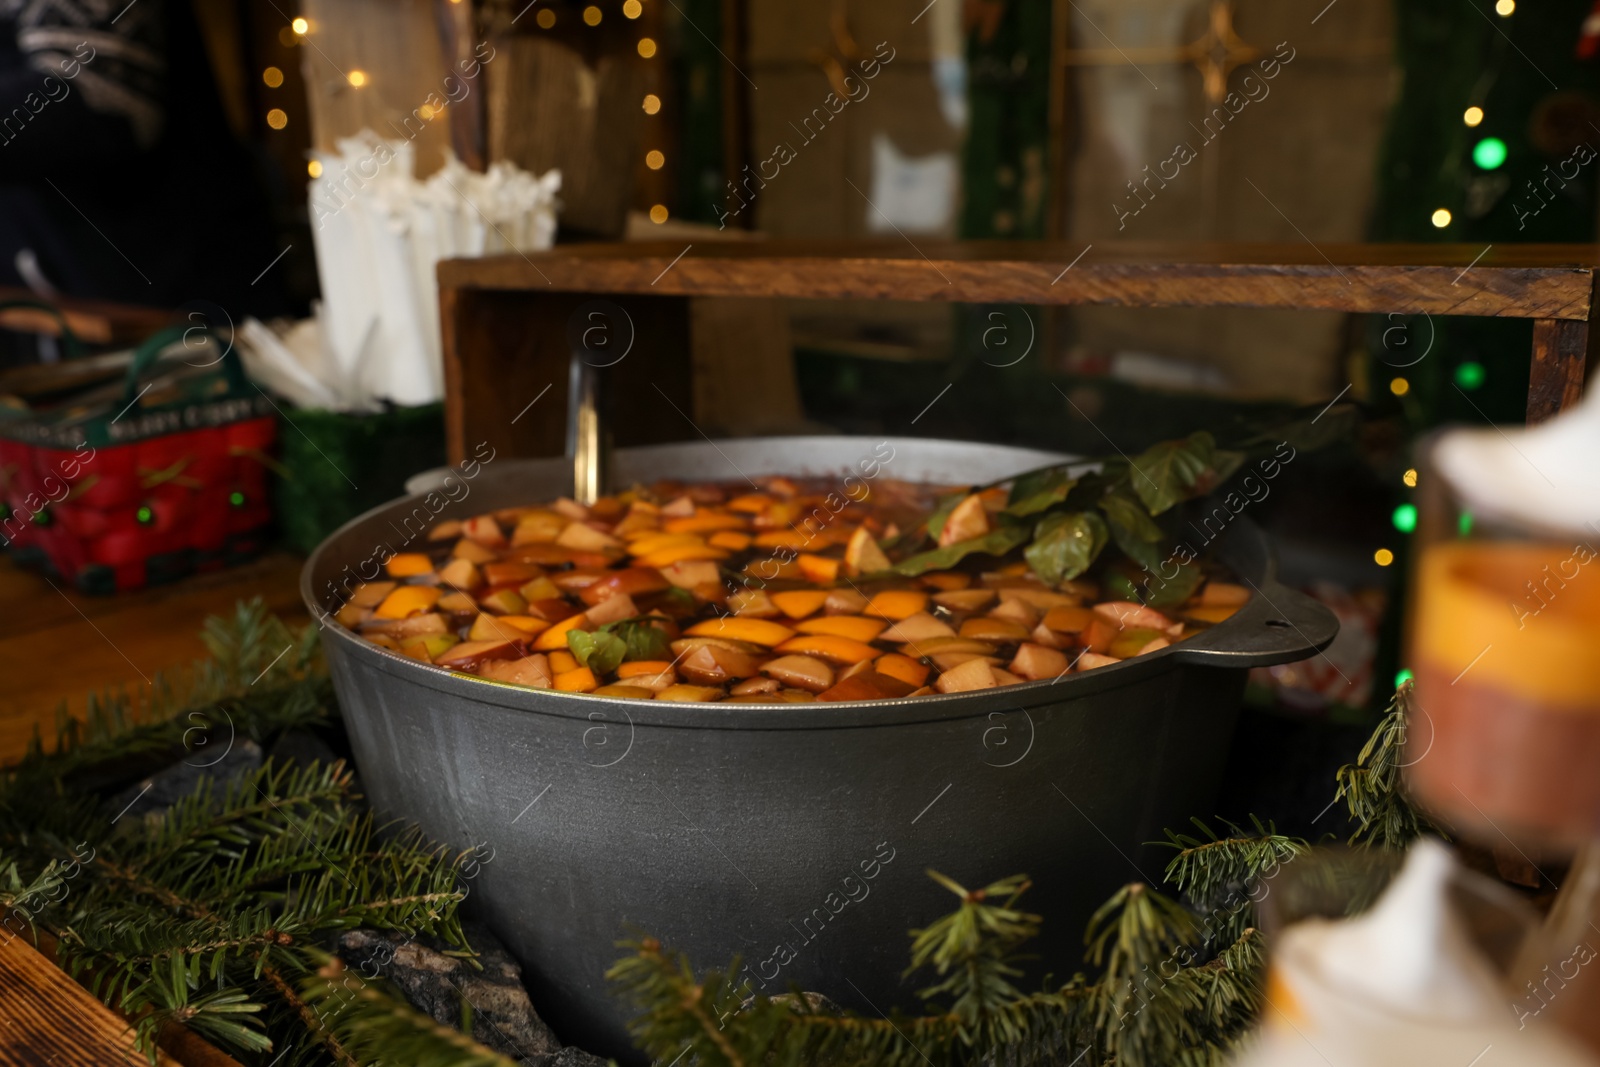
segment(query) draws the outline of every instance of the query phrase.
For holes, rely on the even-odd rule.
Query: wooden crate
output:
[[[1097,243],[1087,257],[1082,246],[1057,242],[863,243],[767,241],[738,244],[593,244],[562,246],[544,254],[444,261],[439,266],[449,456],[456,463],[485,441],[503,456],[559,456],[564,440],[569,320],[582,303],[599,297],[613,301],[633,320],[637,340],[626,360],[607,370],[615,403],[611,415],[619,446],[700,437],[695,418],[690,301],[707,298],[838,299],[1059,306],[1216,307],[1533,319],[1534,325],[1527,417],[1536,423],[1577,402],[1587,366],[1600,246],[1328,245]],[[700,373],[750,373],[725,364]],[[529,404],[547,388],[531,417]]]

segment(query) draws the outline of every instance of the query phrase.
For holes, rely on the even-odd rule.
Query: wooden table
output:
[[[443,261],[438,268],[445,365],[447,442],[451,461],[460,462],[482,441],[506,455],[557,455],[563,448],[565,390],[544,399],[543,418],[519,417],[542,388],[567,379],[569,323],[585,301],[604,297],[624,307],[636,333],[636,349],[611,371],[619,445],[682,437],[682,416],[662,408],[657,383],[689,381],[688,300],[697,297],[760,297],[1142,307],[1225,307],[1532,319],[1534,327],[1527,419],[1538,422],[1577,402],[1589,357],[1599,245],[1323,245],[1096,243],[1091,248],[1058,242],[866,243],[771,241],[734,244],[591,244],[563,246],[545,253]]]
[[[0,664],[4,664],[4,684],[0,684],[0,766],[22,756],[36,726],[47,742],[53,737],[56,710],[64,701],[70,712],[82,716],[88,692],[137,685],[161,671],[185,667],[206,654],[197,633],[208,614],[231,614],[237,602],[261,595],[270,610],[286,618],[305,618],[298,594],[299,558],[277,551],[243,565],[136,592],[107,596],[86,596],[0,558]]]

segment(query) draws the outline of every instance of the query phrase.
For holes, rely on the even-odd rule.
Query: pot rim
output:
[[[312,575],[323,553],[359,524],[421,494],[389,500],[342,525],[315,549],[301,570],[300,593],[307,609],[344,655],[395,678],[445,694],[511,710],[573,720],[684,729],[791,730],[866,728],[963,719],[1049,707],[1106,690],[1139,683],[1159,674],[1190,665],[1234,670],[1291,661],[1323,650],[1336,636],[1339,624],[1326,606],[1277,582],[1275,558],[1262,531],[1247,516],[1239,515],[1218,541],[1219,557],[1256,554],[1260,562],[1252,576],[1235,563],[1234,571],[1254,588],[1251,600],[1232,617],[1176,645],[1088,672],[985,690],[868,701],[788,703],[669,703],[531,688],[437,668],[367,642],[329,617],[314,592]],[[985,447],[974,443],[926,439],[931,444]],[[805,437],[759,439],[804,442]],[[725,439],[719,445],[738,446],[738,439]]]

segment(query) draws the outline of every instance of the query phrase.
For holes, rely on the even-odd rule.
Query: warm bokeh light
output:
[[[543,29],[550,29],[556,24],[556,14],[552,9],[544,8],[536,14],[535,19],[538,26]]]
[[[323,172],[323,166],[319,160],[313,159],[307,163],[307,172],[311,178],[316,178],[321,176]]]
[[[1452,212],[1445,208],[1439,208],[1434,211],[1431,217],[1432,224],[1437,228],[1444,228],[1450,225],[1453,218]]]
[[[642,13],[642,5],[639,0],[625,0],[622,10],[624,15],[630,19],[638,19]]]
[[[661,110],[661,100],[656,94],[646,94],[642,104],[644,112],[649,115],[655,115]]]
[[[1507,17],[1514,13],[1516,7],[1515,0],[1498,0],[1494,7],[1497,14],[1503,17]]]
[[[588,5],[583,12],[583,21],[591,27],[599,25],[603,18],[603,14],[600,8],[593,5]]]
[[[647,37],[641,39],[638,43],[637,49],[640,56],[647,59],[653,57],[656,53],[657,49],[656,42],[652,39]]]
[[[439,114],[442,108],[436,109],[431,105],[424,103],[419,107],[418,112],[419,117],[426,121],[430,121]]]
[[[347,77],[350,85],[357,88],[364,86],[368,80],[366,73],[360,70],[351,70]]]
[[[647,167],[652,170],[659,170],[664,166],[665,160],[664,154],[658,150],[651,150],[646,155],[645,160]]]
[[[665,205],[657,204],[650,209],[649,216],[652,222],[657,224],[661,224],[667,221],[669,214],[668,210]]]
[[[1394,560],[1394,553],[1390,550],[1386,548],[1380,548],[1374,554],[1374,561],[1380,566],[1386,567],[1392,564]]]
[[[278,108],[274,108],[269,110],[266,116],[266,120],[269,127],[275,130],[280,130],[286,127],[288,120],[286,112]]]
[[[1404,396],[1409,392],[1410,388],[1408,380],[1404,378],[1394,378],[1390,384],[1390,392],[1397,397]]]
[[[1469,127],[1475,127],[1481,124],[1484,119],[1485,114],[1482,108],[1477,106],[1472,106],[1467,108],[1463,115],[1463,122]]]
[[[274,66],[269,66],[262,72],[262,79],[265,85],[271,88],[275,88],[279,87],[283,84],[284,78],[283,72],[278,68]]]
[[[306,35],[309,31],[309,23],[304,17],[297,17],[291,21],[291,28],[293,32],[299,35]]]
[[[1402,478],[1403,483],[1408,487],[1416,487],[1418,480],[1418,473],[1416,469],[1407,469]]]

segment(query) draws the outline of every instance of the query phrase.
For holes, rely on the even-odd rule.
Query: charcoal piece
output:
[[[228,781],[255,771],[263,764],[263,750],[252,740],[236,736],[220,754],[211,750],[214,746],[198,747],[181,761],[135,783],[107,801],[106,807],[118,820],[164,810],[195,792],[204,780],[211,780],[213,791],[220,791]]]
[[[479,953],[480,971],[466,959],[446,954],[447,946],[433,937],[362,928],[345,932],[337,941],[338,954],[360,974],[381,974],[415,1007],[443,1025],[461,1028],[464,1002],[471,1006],[472,1036],[480,1043],[531,1067],[548,1067],[561,1045],[535,1011],[521,983],[521,968],[486,928],[469,922],[462,924],[470,945]]]

